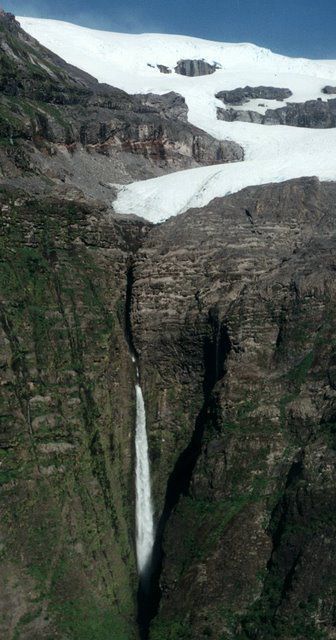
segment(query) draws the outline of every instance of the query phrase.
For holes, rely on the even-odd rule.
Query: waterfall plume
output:
[[[154,539],[153,508],[152,504],[150,474],[147,433],[146,428],[146,415],[142,391],[138,382],[135,387],[136,391],[136,432],[135,439],[136,461],[136,546],[138,570],[140,575],[145,574],[150,564],[153,549]]]

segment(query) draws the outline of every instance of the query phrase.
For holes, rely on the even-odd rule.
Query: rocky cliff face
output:
[[[301,638],[334,637],[334,517],[335,406],[334,361],[335,357],[333,308],[335,296],[335,187],[312,179],[250,189],[172,219],[151,231],[137,255],[135,269],[133,320],[135,343],[140,354],[148,413],[155,499],[158,516],[163,512],[158,543],[158,570],[161,593],[159,612],[152,626],[151,638]]]
[[[147,228],[140,222],[114,220],[102,205],[69,199],[44,198],[36,201],[17,191],[1,188],[0,256],[1,268],[0,293],[0,366],[1,375],[0,444],[1,540],[0,633],[2,638],[25,640],[83,638],[107,639],[113,637],[128,640],[136,636],[135,609],[137,579],[134,554],[133,479],[133,432],[134,416],[133,369],[124,334],[128,261]]]
[[[250,189],[185,214],[152,229],[134,220],[115,220],[103,206],[70,198],[33,200],[11,189],[2,189],[1,370],[1,490],[2,636],[12,638],[86,638],[87,628],[97,638],[132,638],[136,633],[136,577],[134,557],[133,442],[134,417],[133,374],[124,330],[130,331],[139,357],[147,410],[158,536],[151,604],[141,601],[143,613],[154,616],[149,637],[154,639],[202,637],[226,638],[333,638],[334,566],[335,355],[333,310],[335,302],[335,187],[312,179]]]

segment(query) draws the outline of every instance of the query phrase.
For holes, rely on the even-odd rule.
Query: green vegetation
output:
[[[313,364],[314,358],[314,351],[310,351],[310,352],[306,354],[299,364],[294,367],[288,374],[288,381],[293,382],[298,389],[299,390],[301,386],[305,381],[307,377],[308,373],[311,368]]]
[[[42,615],[49,617],[50,639],[61,632],[73,640],[109,639],[130,640],[134,633],[136,577],[131,537],[133,512],[128,498],[132,481],[128,449],[129,416],[119,417],[120,398],[114,390],[115,372],[123,366],[123,334],[114,310],[120,292],[114,283],[113,265],[106,269],[104,250],[74,243],[78,235],[78,224],[87,214],[78,204],[42,201],[15,205],[19,194],[8,197],[2,192],[2,200],[10,207],[4,216],[0,246],[0,323],[7,340],[0,350],[6,381],[0,400],[0,431],[8,446],[1,454],[0,486],[3,490],[2,503],[1,532],[4,545],[0,555],[12,559],[12,572],[20,571],[35,594],[35,600],[17,623],[16,639]],[[112,465],[111,446],[114,439],[114,459]]]
[[[150,636],[151,640],[192,640],[193,636],[192,628],[188,621],[178,620],[174,621],[169,622],[160,621],[155,621],[151,629],[151,634]]]

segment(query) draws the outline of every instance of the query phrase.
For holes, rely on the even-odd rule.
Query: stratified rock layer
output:
[[[0,472],[0,637],[7,640],[59,640],[93,638],[104,640],[113,637],[128,640],[136,637],[136,601],[137,577],[133,540],[134,518],[133,479],[134,372],[124,335],[128,260],[146,229],[141,222],[113,220],[104,207],[92,201],[88,204],[68,193],[60,197],[35,200],[20,192],[2,187],[0,191]]]
[[[175,170],[244,159],[243,149],[232,141],[218,141],[187,122],[185,104],[182,98],[171,93],[161,98],[132,96],[120,90],[98,82],[87,74],[69,65],[43,47],[23,31],[13,17],[7,14],[0,14],[0,175],[7,179],[25,179],[20,184],[26,188],[29,179],[34,182],[34,190],[39,186],[65,183],[77,186],[89,197],[99,197],[109,202],[112,198],[108,183],[122,183],[158,176]]]
[[[336,413],[335,368],[335,217],[336,185],[319,183],[315,178],[249,189],[176,217],[153,229],[137,254],[134,272],[133,326],[135,343],[140,356],[147,408],[155,501],[158,516],[164,507],[162,594],[159,612],[152,626],[151,639],[208,637],[220,638],[334,638],[335,574],[335,417]]]

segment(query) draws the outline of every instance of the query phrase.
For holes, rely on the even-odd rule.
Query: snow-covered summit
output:
[[[265,75],[279,83],[288,74],[302,75],[314,78],[335,79],[336,61],[323,61],[286,57],[250,43],[227,43],[215,42],[187,36],[160,34],[125,34],[95,30],[60,21],[43,19],[18,17],[19,22],[26,31],[47,47],[70,63],[92,74],[100,81],[122,88],[129,92],[161,91],[176,90],[185,84],[198,85],[205,82],[218,90],[238,86],[234,74],[238,73],[249,83],[264,79]],[[211,77],[184,78],[174,73],[170,75],[161,74],[156,65],[162,64],[173,70],[179,59],[203,59],[211,64],[216,63],[222,67]],[[311,87],[310,95],[312,98],[315,88]]]
[[[190,205],[205,204],[215,195],[224,195],[250,185],[283,180],[306,175],[316,175],[322,179],[336,179],[336,162],[332,154],[336,141],[336,129],[316,130],[283,126],[268,126],[243,122],[226,122],[217,119],[217,108],[224,104],[214,96],[219,92],[246,86],[268,86],[289,88],[293,95],[286,102],[301,102],[319,98],[323,100],[330,98],[321,90],[327,85],[336,85],[336,61],[285,57],[252,44],[232,44],[213,42],[186,36],[154,34],[131,35],[94,30],[59,21],[19,17],[19,21],[24,29],[44,45],[70,63],[90,73],[99,80],[133,93],[163,93],[174,91],[184,96],[189,108],[189,121],[219,139],[229,138],[244,146],[246,163],[197,169],[190,173],[175,174],[122,188],[116,206],[117,210],[124,213],[137,212],[155,221],[159,221],[184,210]],[[220,67],[211,75],[188,77],[175,73],[174,68],[180,59],[202,60]],[[264,113],[267,108],[275,108],[284,104],[273,100],[254,100],[248,108]],[[172,72],[164,74],[160,72],[158,65],[165,65]]]

